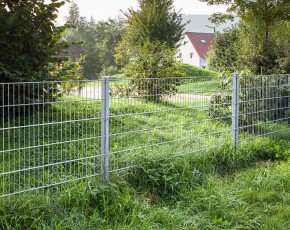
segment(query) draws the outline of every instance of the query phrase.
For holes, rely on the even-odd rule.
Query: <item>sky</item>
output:
[[[128,8],[132,7],[137,10],[138,6],[138,0],[73,0],[79,5],[81,17],[82,15],[88,18],[92,17],[98,21],[101,20],[106,20],[110,17],[115,18],[120,14],[120,10],[126,11]],[[207,6],[206,3],[199,2],[198,0],[175,0],[174,3],[176,11],[182,9],[182,13],[184,14],[209,15],[216,12],[225,12],[227,6]],[[59,24],[63,24],[65,20],[65,16],[68,14],[69,4],[64,5],[59,11],[59,16],[57,22]]]

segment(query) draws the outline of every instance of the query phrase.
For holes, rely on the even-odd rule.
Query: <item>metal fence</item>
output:
[[[198,77],[171,79],[115,79],[107,77],[96,81],[74,81],[11,83],[0,83],[0,116],[1,120],[0,135],[2,140],[0,144],[0,197],[4,197],[36,190],[42,190],[54,186],[88,179],[97,176],[109,181],[109,173],[127,169],[141,163],[141,159],[145,157],[163,158],[181,156],[216,149],[225,144],[234,143],[237,147],[240,142],[270,134],[277,138],[289,138],[289,75],[269,76],[240,76],[235,74],[233,78],[207,77]]]

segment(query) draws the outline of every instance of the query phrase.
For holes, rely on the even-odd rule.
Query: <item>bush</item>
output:
[[[287,75],[253,76],[247,75],[240,75],[240,93],[239,122],[245,126],[251,126],[258,123],[260,121],[270,121],[283,120],[288,116],[289,110],[289,76]],[[230,94],[218,94],[212,96],[208,112],[209,118],[218,118],[223,120],[230,121],[232,99]],[[222,82],[222,87],[228,87],[232,85],[232,81],[226,78]]]
[[[181,63],[176,63],[177,70],[181,73],[183,77],[203,76],[218,76],[221,75],[217,72],[215,72],[203,69],[189,64]]]
[[[110,67],[106,67],[101,71],[100,75],[103,76],[110,76],[120,74],[120,70],[115,66],[108,66]]]
[[[231,114],[232,96],[229,94],[215,94],[211,96],[209,109],[208,110],[208,114],[209,118],[218,118],[229,123],[231,122]]]
[[[137,49],[131,58],[130,62],[123,71],[126,77],[131,78],[128,83],[117,86],[111,90],[115,96],[121,96],[131,94],[145,98],[146,100],[158,102],[169,96],[174,95],[177,91],[177,85],[180,83],[178,78],[182,76],[175,64],[175,50],[173,50],[166,45],[159,42],[151,43],[148,42],[135,48]]]
[[[45,103],[43,102],[52,102],[55,97],[65,94],[71,94],[71,93],[81,89],[83,85],[81,82],[70,82],[66,80],[80,80],[82,77],[82,59],[76,60],[66,60],[62,59],[55,62],[49,62],[45,69],[45,74],[42,74],[44,79],[50,80],[47,82],[43,81],[39,83],[9,83],[1,85],[0,90],[0,95],[2,100],[0,100],[0,106],[3,106],[3,110],[0,115],[5,117],[9,115],[17,116],[17,115],[26,113],[37,110],[42,109]],[[38,106],[32,105],[37,102]],[[59,82],[61,81],[67,81],[65,82]]]

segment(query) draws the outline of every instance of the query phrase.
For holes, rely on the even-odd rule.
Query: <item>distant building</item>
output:
[[[67,57],[75,59],[76,58],[80,58],[83,53],[83,51],[81,45],[77,44],[70,44],[68,48],[62,50],[62,51],[59,55],[58,53],[58,57]]]
[[[183,39],[180,41],[180,45],[178,53],[178,60],[183,63],[189,64],[197,66],[201,68],[205,68],[207,64],[206,61],[206,56],[212,43],[214,38],[214,34],[212,33],[206,33],[190,32],[186,32]]]

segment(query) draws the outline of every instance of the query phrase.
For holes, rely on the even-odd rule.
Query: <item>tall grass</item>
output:
[[[11,198],[9,205],[2,204],[0,222],[2,229],[286,229],[290,222],[290,212],[289,208],[290,196],[290,163],[286,160],[289,152],[289,146],[281,145],[265,139],[251,145],[243,146],[237,152],[229,146],[219,150],[197,155],[188,155],[183,158],[166,159],[159,161],[149,158],[144,159],[143,165],[131,170],[128,176],[124,178],[115,174],[111,174],[111,183],[107,184],[101,183],[97,180],[75,184],[71,187],[44,193],[28,194],[19,197]],[[277,162],[269,161],[264,161],[267,154],[279,154],[282,161]],[[261,157],[258,147],[261,143],[269,147],[266,154]]]

